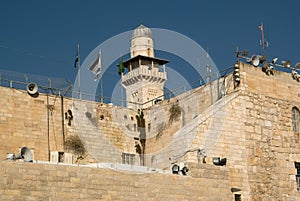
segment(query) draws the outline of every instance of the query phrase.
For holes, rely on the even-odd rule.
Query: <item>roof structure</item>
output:
[[[142,24],[140,25],[133,31],[132,35],[132,39],[139,37],[147,37],[152,38],[152,33],[150,29]]]
[[[124,66],[127,67],[129,66],[129,64],[140,59],[145,60],[152,61],[159,64],[159,65],[163,65],[167,63],[169,63],[169,61],[167,60],[161,59],[159,58],[149,57],[141,55],[138,55],[125,61],[123,63]]]

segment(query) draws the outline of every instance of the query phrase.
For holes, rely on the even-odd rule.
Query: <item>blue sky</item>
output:
[[[136,28],[141,22],[151,28],[160,28],[172,30],[187,36],[195,41],[204,48],[208,48],[211,57],[219,69],[223,69],[232,65],[235,61],[234,51],[237,46],[241,49],[247,49],[252,54],[260,53],[259,40],[261,36],[258,26],[263,21],[265,30],[265,35],[270,44],[266,52],[269,58],[277,56],[281,60],[291,59],[293,65],[300,60],[299,46],[300,42],[300,19],[298,10],[300,4],[297,0],[281,1],[241,1],[229,0],[225,1],[209,0],[194,1],[186,0],[160,1],[156,0],[150,1],[118,1],[114,0],[106,1],[87,0],[87,1],[72,0],[35,1],[31,0],[23,1],[10,0],[1,2],[0,11],[0,69],[52,77],[59,77],[74,81],[77,71],[73,67],[74,58],[78,42],[81,47],[81,60],[83,61],[94,48],[109,38],[126,31]],[[112,71],[105,76],[119,79],[117,74]],[[184,65],[179,59],[178,66]],[[177,59],[171,65],[176,66]],[[191,72],[191,82],[193,77]],[[169,59],[173,58],[171,54]]]

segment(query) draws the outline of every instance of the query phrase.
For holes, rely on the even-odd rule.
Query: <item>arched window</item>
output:
[[[295,132],[299,132],[299,127],[300,113],[298,108],[294,107],[292,109],[292,117],[293,131]]]

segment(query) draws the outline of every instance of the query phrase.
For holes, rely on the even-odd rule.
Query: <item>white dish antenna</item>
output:
[[[253,55],[251,58],[251,64],[256,67],[259,65],[261,56],[257,55]]]

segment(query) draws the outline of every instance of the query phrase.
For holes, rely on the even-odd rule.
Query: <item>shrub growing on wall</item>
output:
[[[86,152],[86,150],[83,144],[78,135],[71,135],[73,136],[68,136],[65,143],[65,148],[70,151],[72,151],[76,156],[77,154],[77,160],[82,159],[83,159]]]
[[[179,105],[177,104],[173,104],[169,110],[170,115],[169,120],[170,123],[174,122],[172,121],[177,121],[179,117],[181,114],[181,109]]]

